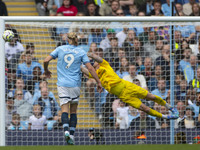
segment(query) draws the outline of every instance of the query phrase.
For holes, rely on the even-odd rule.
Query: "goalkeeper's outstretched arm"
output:
[[[86,54],[88,55],[88,57],[92,58],[94,60],[98,63],[102,63],[103,61],[103,59],[97,55],[93,53],[88,52],[90,53]]]

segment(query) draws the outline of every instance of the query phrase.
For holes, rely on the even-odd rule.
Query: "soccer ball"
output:
[[[3,36],[2,36],[5,41],[9,41],[8,42],[12,40],[14,36],[14,33],[10,30],[6,30],[5,32],[4,30]]]

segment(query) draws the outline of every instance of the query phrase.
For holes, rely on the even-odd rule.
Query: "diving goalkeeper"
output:
[[[110,93],[115,95],[119,98],[124,102],[135,108],[143,111],[150,115],[165,119],[177,119],[179,116],[178,111],[170,105],[164,100],[158,96],[154,95],[150,93],[146,90],[135,84],[128,81],[126,81],[120,78],[114,71],[107,61],[105,60],[93,53],[88,53],[88,57],[92,58],[95,62],[93,66],[94,67],[103,87]],[[142,103],[140,99],[145,99],[153,101],[163,106],[164,106],[172,112],[172,114],[170,115],[165,115],[158,112],[157,111],[150,108],[144,104]],[[92,78],[92,76],[87,69],[82,66],[81,68],[83,73]]]

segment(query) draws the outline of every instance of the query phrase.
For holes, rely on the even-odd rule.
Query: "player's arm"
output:
[[[97,55],[93,53],[88,52],[90,53],[86,54],[88,55],[88,57],[92,58],[94,60],[99,63],[102,63],[103,61],[103,59]]]
[[[48,78],[50,78],[52,73],[48,70],[48,67],[49,63],[53,58],[53,57],[49,55],[49,56],[46,57],[43,63],[44,67],[44,75]]]
[[[91,64],[90,63],[86,63],[85,65],[90,73],[91,73],[92,77],[96,80],[97,84],[97,90],[101,93],[103,89],[100,81],[98,76],[95,71],[95,70]],[[88,72],[88,74],[89,74],[89,73]]]
[[[87,68],[85,68],[82,64],[81,69],[81,71],[87,76],[89,77],[89,72]]]

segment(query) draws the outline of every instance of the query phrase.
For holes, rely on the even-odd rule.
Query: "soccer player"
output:
[[[67,143],[70,145],[74,145],[74,133],[76,128],[77,122],[77,108],[80,94],[81,78],[81,69],[80,67],[83,62],[89,71],[96,81],[97,83],[97,88],[100,93],[102,89],[101,83],[93,67],[90,63],[89,59],[85,51],[77,47],[78,43],[78,39],[76,33],[71,32],[67,35],[68,37],[68,41],[69,45],[65,45],[57,47],[50,55],[45,58],[44,63],[44,68],[45,72],[44,73],[47,78],[51,78],[51,73],[48,68],[48,65],[51,60],[54,59],[58,58],[57,67],[57,81],[58,79],[57,86],[58,94],[62,113],[61,118],[65,134],[65,138]],[[69,112],[70,114],[70,120],[68,117]]]
[[[161,118],[168,119],[176,119],[180,116],[179,115],[176,109],[175,109],[158,96],[154,95],[150,93],[146,90],[135,84],[128,81],[126,81],[117,76],[117,75],[111,67],[107,61],[98,56],[93,53],[88,53],[89,57],[96,61],[93,65],[95,69],[98,76],[99,77],[103,87],[110,93],[115,95],[119,98],[124,102],[130,105],[147,113],[147,114]],[[157,111],[150,108],[143,104],[140,99],[145,99],[153,101],[163,106],[164,106],[172,112],[172,114],[170,115],[165,115],[158,112]],[[81,67],[83,73],[84,73],[90,77],[92,77],[92,76],[85,67]]]

